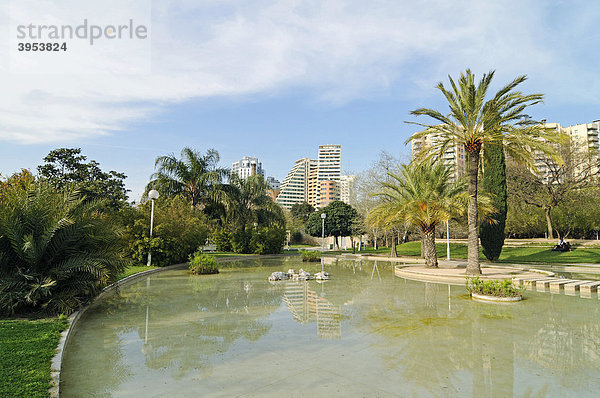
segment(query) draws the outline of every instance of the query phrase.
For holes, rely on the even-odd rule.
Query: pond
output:
[[[61,382],[62,397],[134,397],[143,396],[198,397],[283,397],[492,396],[597,396],[600,389],[600,300],[526,291],[524,302],[506,305],[480,303],[470,300],[464,287],[410,281],[393,276],[392,264],[383,262],[340,260],[325,266],[333,278],[325,283],[289,281],[267,282],[270,272],[304,268],[312,272],[320,270],[320,264],[307,266],[296,257],[229,262],[219,275],[191,276],[185,270],[167,271],[139,279],[87,311],[77,325],[65,350]]]

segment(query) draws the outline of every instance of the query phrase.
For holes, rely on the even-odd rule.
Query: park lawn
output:
[[[552,252],[551,246],[543,247],[533,247],[525,246],[523,247],[504,247],[501,254],[500,259],[496,262],[505,263],[547,263],[554,264],[587,263],[600,264],[600,248],[579,247],[570,252]],[[397,251],[399,256],[420,257],[420,241],[412,241],[397,246]],[[451,243],[450,247],[451,259],[467,259],[467,245],[459,243]],[[359,252],[362,254],[390,254],[391,249],[383,247],[376,250],[371,249]],[[437,254],[439,259],[446,259],[446,243],[438,243],[436,245]],[[480,260],[486,260],[482,253],[480,253]]]
[[[124,271],[118,276],[117,280],[120,280],[137,273],[149,270],[159,268],[154,266],[136,265],[132,265],[127,267],[126,267]]]
[[[0,397],[47,397],[51,379],[50,374],[51,360],[54,355],[61,333],[67,326],[67,321],[55,318],[33,320],[0,320],[0,345],[2,352],[0,356]]]

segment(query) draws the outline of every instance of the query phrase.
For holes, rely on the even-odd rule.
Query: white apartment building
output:
[[[262,164],[257,157],[253,157],[245,156],[240,160],[236,161],[232,163],[232,168],[231,170],[232,174],[237,174],[242,180],[252,175],[259,174],[264,176],[264,171],[262,168]]]
[[[321,198],[321,191],[321,187],[326,186],[322,183],[325,181],[334,181],[336,185],[339,185],[341,175],[341,145],[320,145],[318,148],[317,183],[317,190],[315,207],[320,208],[326,206],[325,202],[329,203],[334,200],[340,200],[339,193],[339,186],[334,191],[333,195],[329,192],[327,199],[324,196],[322,201]]]
[[[356,176],[352,175],[342,175],[340,178],[340,200],[346,204],[350,204],[351,197],[354,183]]]
[[[281,182],[273,177],[272,176],[268,176],[266,179],[266,182],[270,187],[273,191],[280,190],[281,184]]]
[[[450,182],[454,182],[466,173],[466,160],[467,153],[462,145],[454,145],[449,147],[448,147],[442,156],[443,163],[452,167],[452,173],[450,176]],[[424,148],[429,147],[439,139],[439,134],[435,133],[426,135],[420,139],[411,141],[411,147],[412,159],[414,160],[418,153],[420,151]]]

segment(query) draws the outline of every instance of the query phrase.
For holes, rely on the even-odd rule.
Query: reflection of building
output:
[[[242,159],[232,163],[232,174],[237,174],[242,180],[252,175],[260,174],[264,176],[264,171],[262,168],[262,164],[258,158],[254,157],[244,156]]]
[[[321,297],[314,291],[309,288],[309,283],[305,281],[288,281],[285,285],[285,293],[283,299],[294,319],[301,324],[310,323],[316,320],[317,324],[317,334],[320,339],[341,339],[341,323],[340,308],[332,304],[327,300]]]
[[[321,208],[336,200],[340,200],[341,155],[341,145],[320,145],[318,151],[318,160],[314,160],[309,158],[304,158],[297,160],[281,185],[281,191],[276,201],[285,208],[289,210],[293,204],[298,203],[307,202],[316,208]]]

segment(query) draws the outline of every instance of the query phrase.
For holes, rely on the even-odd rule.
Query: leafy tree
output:
[[[542,94],[525,95],[514,89],[526,80],[526,76],[520,76],[502,88],[491,99],[485,100],[494,72],[485,74],[477,85],[474,74],[467,69],[456,82],[449,76],[451,89],[447,90],[441,82],[436,86],[448,102],[451,112],[447,114],[432,109],[420,108],[410,113],[417,116],[424,115],[436,120],[436,125],[413,123],[425,127],[423,131],[415,133],[408,141],[419,140],[430,134],[435,134],[438,138],[432,141],[431,145],[420,152],[421,158],[441,158],[446,150],[456,145],[462,146],[468,156],[468,190],[469,194],[468,213],[468,247],[467,274],[481,274],[479,259],[479,248],[477,190],[481,151],[484,146],[501,145],[511,158],[530,167],[534,167],[533,153],[537,152],[547,154],[556,160],[559,158],[551,144],[562,138],[524,114],[526,108],[542,101]]]
[[[113,209],[119,209],[125,205],[128,197],[124,182],[126,175],[112,170],[108,172],[102,171],[98,162],[92,160],[86,164],[87,157],[81,154],[81,148],[61,148],[52,151],[43,159],[45,163],[37,168],[40,177],[46,181],[57,190],[72,187],[91,200],[102,199]]]
[[[0,208],[0,313],[4,315],[42,310],[51,313],[67,313],[78,307],[99,292],[123,270],[121,230],[103,212],[103,202],[83,199],[79,192],[68,189],[60,193],[43,181],[29,184],[27,189],[10,188],[6,191]]]
[[[490,145],[485,150],[485,154],[488,159],[483,175],[482,184],[483,191],[489,194],[496,212],[492,217],[495,222],[483,223],[480,226],[480,238],[483,249],[483,253],[487,259],[493,261],[498,259],[501,253],[505,237],[505,228],[507,209],[506,165],[504,151],[501,145]]]
[[[2,199],[6,192],[13,188],[23,191],[28,189],[35,181],[35,177],[33,175],[30,171],[26,169],[22,169],[21,171],[10,176],[4,179],[0,176],[0,204],[2,203]]]
[[[540,171],[533,171],[526,167],[520,167],[516,164],[511,164],[509,168],[510,174],[509,183],[513,188],[514,195],[526,203],[537,207],[543,210],[546,222],[548,239],[552,239],[554,235],[552,216],[552,211],[563,204],[569,202],[570,195],[574,192],[580,192],[597,187],[600,170],[600,166],[597,161],[596,152],[588,150],[587,143],[582,145],[569,139],[557,146],[563,162],[558,162],[552,158],[543,156],[538,159],[543,165]]]
[[[204,156],[198,151],[185,146],[181,152],[181,160],[173,154],[158,157],[155,161],[156,172],[152,174],[151,179],[146,188],[146,192],[156,188],[163,196],[178,196],[187,198],[192,207],[206,207],[223,196],[221,190],[223,180],[229,173],[227,169],[217,166],[220,159],[218,152],[213,149],[209,149]]]
[[[149,237],[150,213],[151,202],[147,202],[136,208],[131,208],[123,210],[122,222],[126,225],[124,238],[127,244],[127,252],[134,262],[145,264],[149,250],[152,250],[152,264],[159,266],[166,266],[186,262],[189,255],[193,253],[201,246],[205,244],[211,224],[205,215],[190,207],[188,202],[183,198],[160,197],[156,200],[154,216],[153,237]]]
[[[424,237],[424,248],[423,252],[427,267],[437,268],[438,264],[435,243],[435,230],[437,225],[463,213],[463,205],[465,200],[465,182],[449,183],[451,169],[442,163],[428,161],[420,164],[402,165],[396,173],[388,172],[389,182],[382,182],[379,190],[375,194],[385,200],[368,215],[372,222],[382,225],[398,225],[404,223],[417,226],[421,231]]]
[[[294,219],[299,220],[302,224],[306,224],[310,216],[315,210],[313,206],[306,202],[300,203],[302,204],[297,203],[292,205],[290,211]]]
[[[359,213],[351,206],[341,201],[334,201],[322,209],[310,215],[306,227],[306,232],[312,236],[319,237],[321,236],[322,223],[321,214],[326,213],[325,224],[325,236],[333,236],[338,247],[338,237],[349,236],[353,235],[355,230],[354,227]]]

